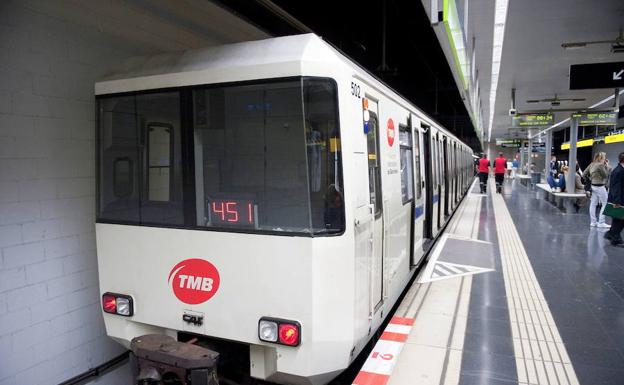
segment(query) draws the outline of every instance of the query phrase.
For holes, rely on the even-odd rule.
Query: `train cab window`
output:
[[[134,177],[133,162],[129,157],[121,157],[115,159],[113,163],[113,193],[115,197],[120,198],[128,197],[132,195],[134,185],[133,181]]]
[[[171,147],[173,143],[172,138],[172,129],[171,125],[151,124],[147,127],[147,138],[148,184],[148,201],[161,201],[166,202],[170,200],[171,192],[171,178],[172,154]]]
[[[280,232],[293,232],[313,234],[338,233],[344,230],[344,213],[340,141],[338,126],[335,84],[327,80],[303,78],[295,80],[197,89],[193,92],[197,215],[197,225],[202,227]]]
[[[401,172],[401,180],[402,202],[404,204],[412,201],[414,196],[413,175],[413,155],[411,133],[408,127],[399,125],[400,162]]]
[[[98,135],[98,219],[126,223],[178,225],[184,224],[180,144],[180,100],[178,91],[164,93],[149,93],[131,96],[107,97],[98,100],[99,116]]]
[[[303,77],[225,85],[200,86],[170,91],[136,93],[129,96],[110,95],[98,97],[98,205],[97,218],[99,222],[242,231],[247,232],[294,233],[308,236],[343,233],[345,227],[341,145],[338,118],[337,90],[335,82],[329,79]]]

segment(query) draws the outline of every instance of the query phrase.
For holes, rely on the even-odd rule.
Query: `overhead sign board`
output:
[[[520,141],[518,140],[503,140],[497,139],[496,141],[496,145],[500,146],[503,148],[516,148],[520,147]]]
[[[624,62],[612,62],[608,63],[582,64],[570,65],[570,89],[574,90],[604,88],[617,88],[624,87]]]
[[[576,113],[572,114],[572,118],[578,119],[578,126],[585,126],[608,125],[613,126],[617,124],[618,113],[614,112],[585,112],[583,113]]]
[[[521,127],[538,127],[549,126],[554,124],[554,116],[551,114],[520,114],[522,115],[512,116],[512,127],[516,128]]]

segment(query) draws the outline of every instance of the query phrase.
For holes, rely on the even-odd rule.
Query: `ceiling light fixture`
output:
[[[489,103],[489,114],[488,137],[488,142],[490,141],[493,127],[493,123],[497,89],[499,77],[500,66],[504,36],[508,5],[508,0],[496,0],[495,5],[494,27],[493,36],[492,59],[491,81]]]
[[[562,48],[569,50],[579,49],[584,48],[589,45],[604,44],[612,44],[612,52],[615,53],[620,52],[624,52],[624,33],[621,28],[618,35],[615,39],[611,40],[584,41],[580,42],[569,42],[561,44]]]

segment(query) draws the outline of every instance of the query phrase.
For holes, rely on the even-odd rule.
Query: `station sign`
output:
[[[512,117],[512,128],[525,127],[538,127],[549,126],[554,124],[554,116],[549,113],[544,114],[523,114],[517,115]]]
[[[496,144],[497,146],[501,146],[503,148],[519,148],[520,146],[520,141],[518,140],[496,140]]]
[[[570,66],[570,89],[575,90],[604,88],[617,88],[624,87],[624,62],[610,62],[611,63],[576,64]]]
[[[545,143],[541,142],[533,142],[532,145],[532,152],[535,153],[545,153],[545,147],[546,149]],[[523,152],[527,152],[528,150],[528,142],[525,142],[523,148],[520,150]]]
[[[615,112],[586,112],[582,113],[576,113],[572,114],[572,118],[578,119],[578,126],[593,126],[602,125],[615,126],[617,123],[618,114]]]

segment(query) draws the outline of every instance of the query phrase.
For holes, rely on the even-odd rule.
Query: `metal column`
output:
[[[549,130],[545,133],[545,152],[544,173],[544,180],[547,180],[547,176],[549,175],[550,171],[550,159],[552,155],[551,151],[552,145],[552,132],[553,131]]]
[[[530,176],[532,176],[531,171],[532,156],[533,140],[529,135],[527,154],[527,174]]]
[[[571,118],[570,133],[570,144],[568,160],[569,171],[566,180],[566,191],[574,193],[575,187],[575,168],[577,156],[578,127],[578,118]]]
[[[521,140],[520,145],[521,143],[520,152],[520,169],[518,170],[521,175],[525,174],[526,158],[525,152],[524,149],[524,145],[525,141],[523,140]]]

